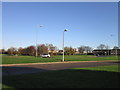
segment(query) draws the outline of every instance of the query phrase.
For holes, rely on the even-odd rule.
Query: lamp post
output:
[[[38,29],[36,29],[36,58],[38,54],[37,50],[37,46],[38,36]],[[39,26],[42,27],[42,25]]]
[[[115,54],[117,58],[117,44],[115,43],[116,48],[115,49]]]
[[[62,61],[64,62],[64,32],[68,31],[66,28],[63,32],[63,57]]]
[[[115,46],[116,48],[114,48],[115,50],[115,54],[117,58],[117,56],[117,44],[115,42]],[[111,34],[110,36],[112,37],[115,36]]]

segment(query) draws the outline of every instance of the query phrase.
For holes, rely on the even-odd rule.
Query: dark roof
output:
[[[95,49],[92,51],[104,51],[113,50],[117,50],[115,49]],[[120,49],[116,49],[119,50],[120,50]]]

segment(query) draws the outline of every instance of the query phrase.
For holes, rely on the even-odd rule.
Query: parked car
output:
[[[42,54],[41,57],[44,58],[49,58],[50,56],[50,54]]]

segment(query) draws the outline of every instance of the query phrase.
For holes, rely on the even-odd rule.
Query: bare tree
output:
[[[78,47],[78,50],[80,54],[84,54],[84,50],[86,53],[86,54],[90,53],[92,50],[93,49],[89,46],[82,46]]]
[[[21,55],[29,55],[27,49],[28,48],[23,48],[21,51]]]
[[[78,46],[78,50],[80,54],[83,54],[85,50],[85,46],[80,46],[79,48]]]
[[[106,45],[102,44],[100,44],[97,48],[102,50],[106,48]]]
[[[20,47],[18,49],[18,55],[22,55],[22,51],[23,49],[24,48]]]
[[[42,45],[38,45],[38,50],[37,48],[38,52],[38,56],[43,54],[47,54],[48,52],[48,47],[44,44],[40,44]]]
[[[33,56],[35,55],[35,46],[29,46],[28,48],[27,46],[27,51],[28,55]]]
[[[75,50],[75,49],[71,47],[67,47],[67,46],[63,49],[65,50],[65,54],[68,55],[74,55],[76,51]]]
[[[57,53],[53,52],[58,50],[58,48],[52,44],[47,44],[45,45],[49,48],[47,49],[51,52],[48,52],[52,55]]]
[[[10,48],[9,48],[7,52],[8,52],[9,55],[13,55],[17,54],[17,49],[13,47],[12,47]]]
[[[85,46],[84,49],[85,50],[87,54],[91,52],[92,50],[92,48],[88,46]]]
[[[65,55],[70,55],[70,47],[66,47],[68,46],[64,47],[64,51]]]

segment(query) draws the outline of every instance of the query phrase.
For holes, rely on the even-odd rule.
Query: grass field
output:
[[[78,69],[82,70],[80,69],[85,70],[91,70],[102,71],[115,72],[120,72],[120,68],[119,70],[120,65],[113,65],[109,66],[100,66],[96,67],[84,68],[73,68],[78,70]]]
[[[3,55],[2,58],[2,64],[12,64],[27,63],[34,63],[49,62],[61,62],[62,58],[62,55],[53,56],[50,58],[45,58],[30,56],[11,56]],[[91,55],[65,55],[65,61],[95,61],[110,60],[118,60],[118,57],[114,56],[104,57],[98,57]]]
[[[19,88],[118,88],[119,86],[119,80],[120,72],[118,72],[118,66],[116,65],[112,65],[114,66],[103,66],[91,68],[77,68],[64,70],[52,71],[39,73],[31,74],[20,75],[10,76],[3,76],[3,88],[13,88],[12,90],[16,88],[18,89]]]

